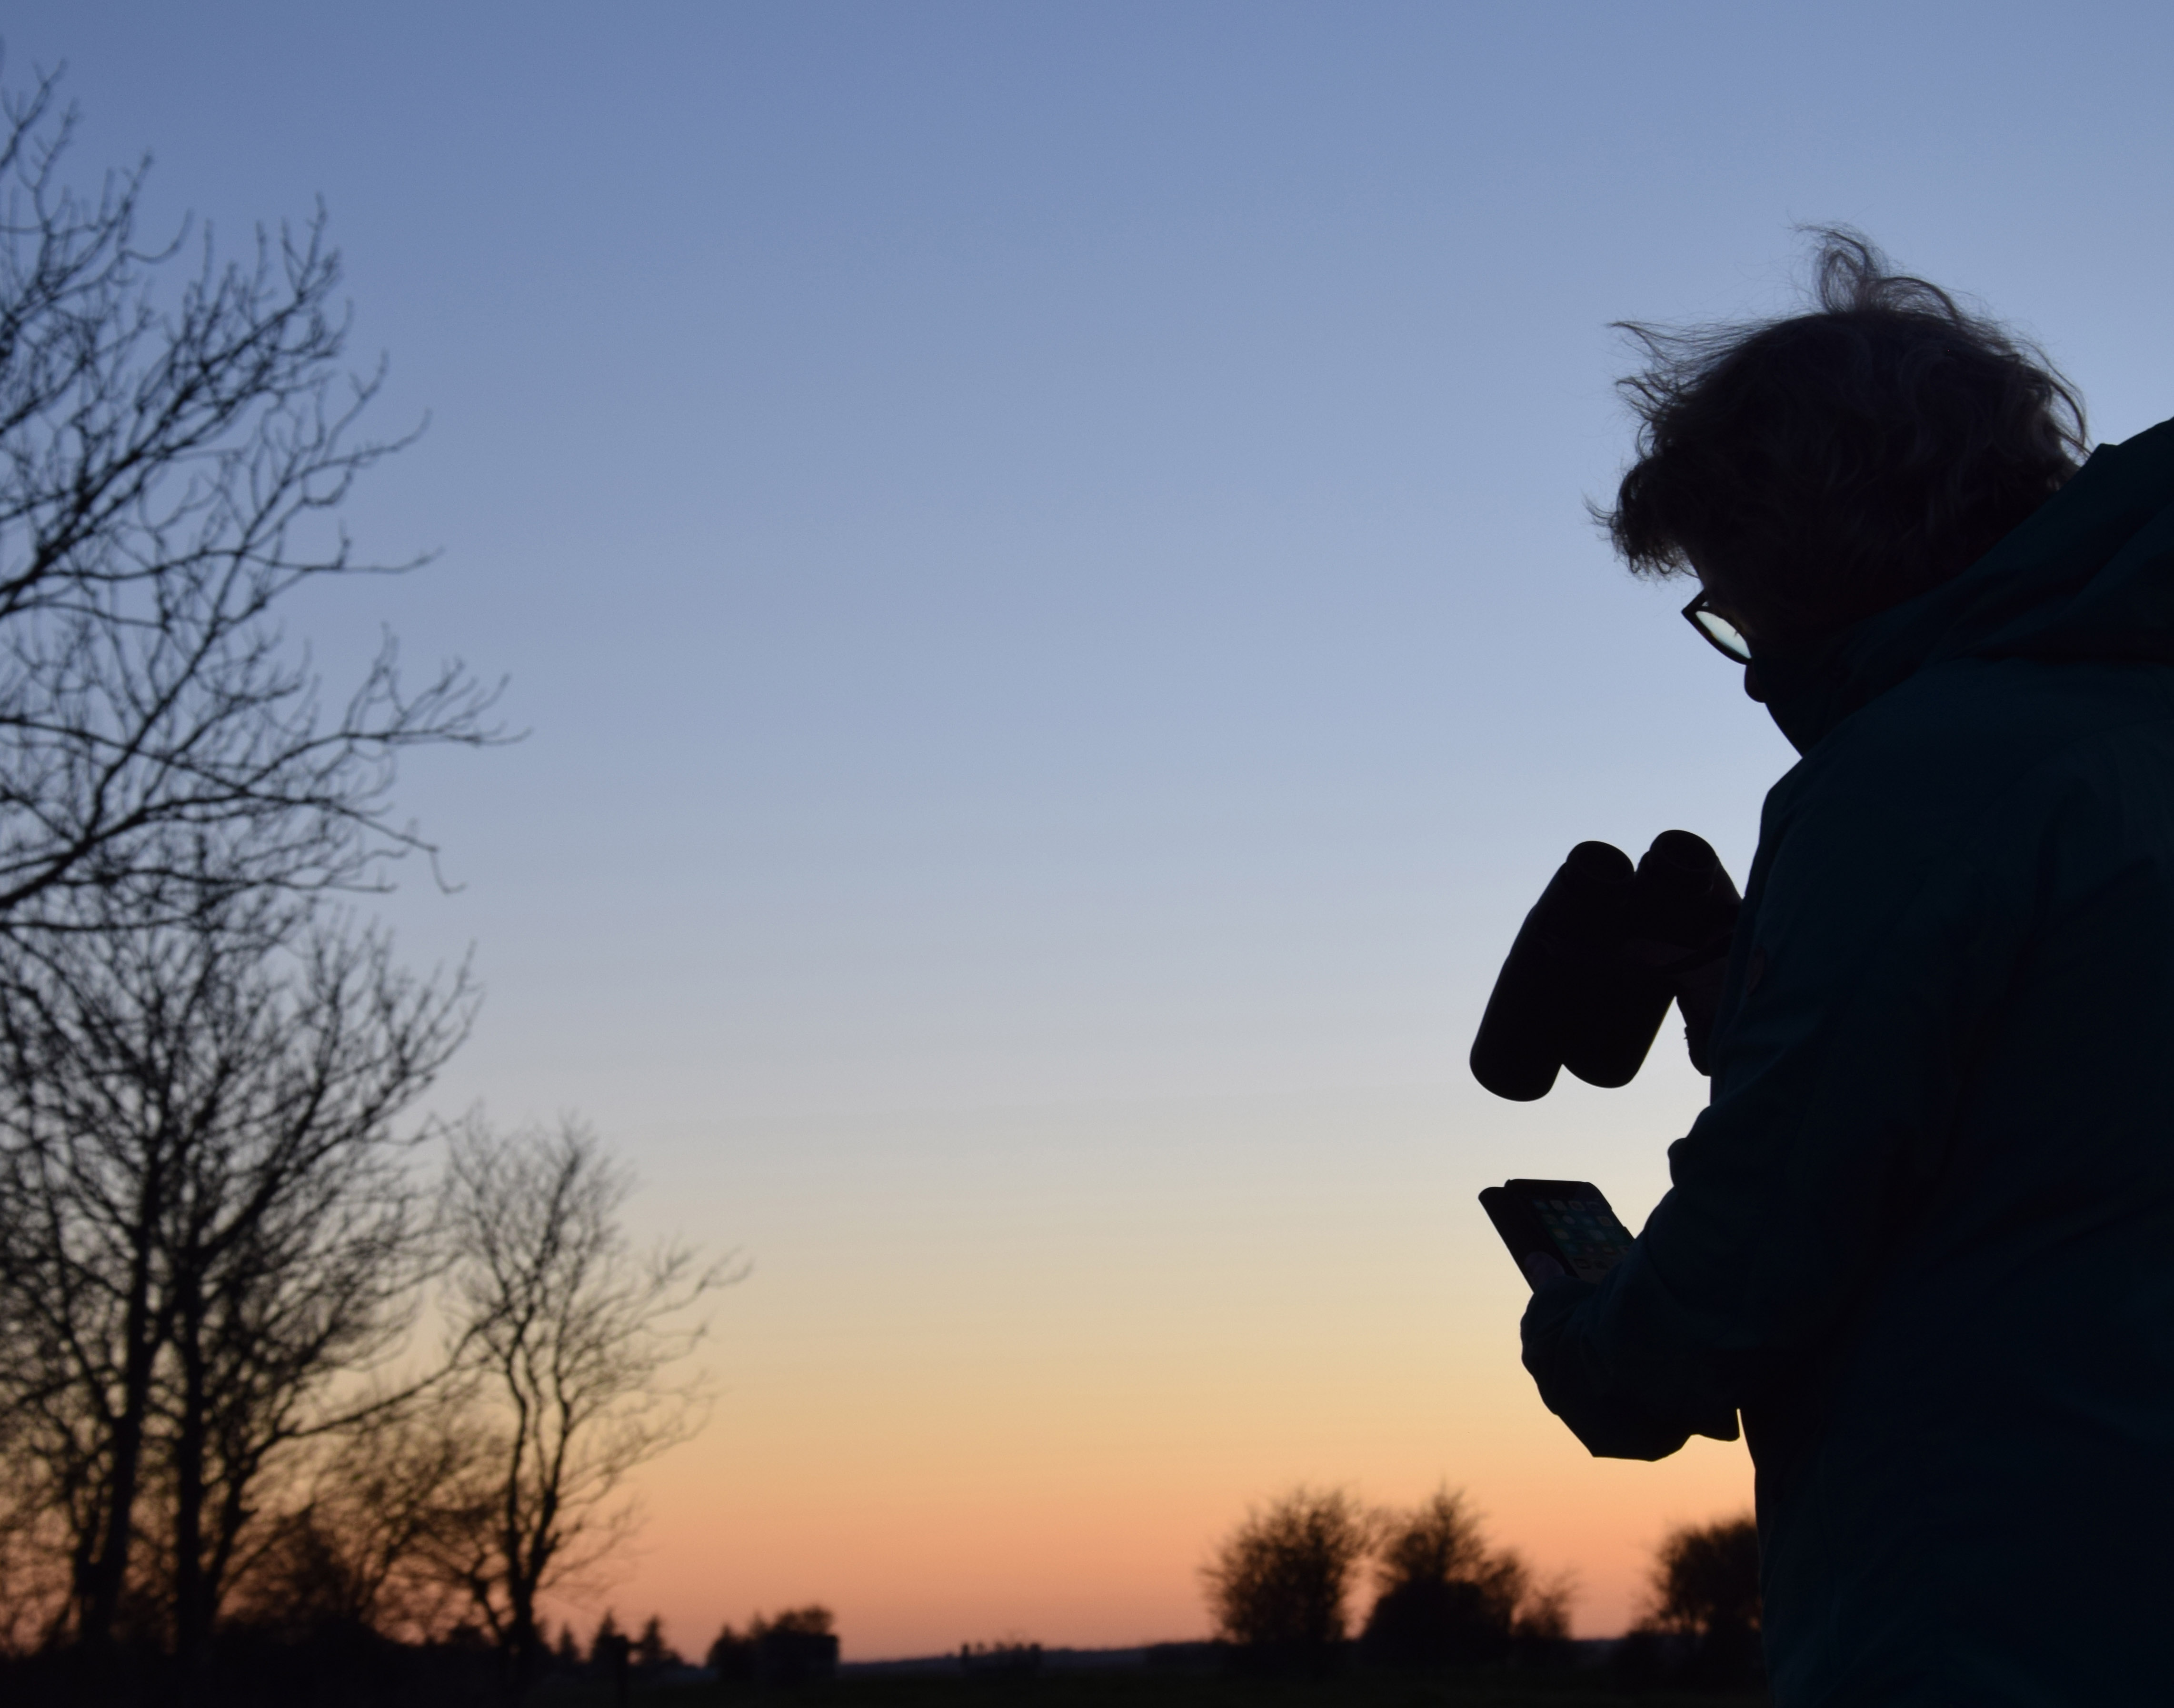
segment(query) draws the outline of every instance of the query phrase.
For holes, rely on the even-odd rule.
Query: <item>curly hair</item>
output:
[[[1637,459],[1623,477],[1614,508],[1593,510],[1633,573],[1657,576],[1695,572],[1760,644],[1806,645],[1955,576],[2060,489],[2089,450],[2081,397],[2040,350],[1994,322],[1966,312],[1949,293],[1921,278],[1895,273],[1868,240],[1845,228],[1817,229],[1812,311],[1770,321],[1674,329],[1619,322],[1647,358],[1642,370],[1617,382],[1639,419]]]

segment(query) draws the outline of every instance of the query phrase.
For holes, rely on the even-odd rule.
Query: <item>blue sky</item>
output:
[[[2173,14],[2162,7],[830,3],[322,7],[28,2],[8,8],[8,81],[65,59],[84,174],[152,150],[154,219],[194,208],[228,246],[323,198],[347,261],[359,361],[392,359],[379,427],[430,426],[349,509],[366,550],[440,553],[432,569],[295,611],[334,678],[387,621],[419,662],[456,652],[508,687],[517,748],[419,759],[401,791],[464,887],[446,896],[414,878],[387,908],[419,959],[475,952],[489,1002],[442,1095],[516,1120],[585,1110],[652,1182],[641,1215],[746,1248],[756,1273],[720,1310],[721,1448],[754,1478],[797,1347],[984,1369],[1027,1327],[949,1333],[1041,1244],[1076,1326],[1123,1252],[1122,1317],[1243,1360],[1280,1355],[1255,1312],[1290,1276],[1502,1361],[1518,1292],[1469,1196],[1508,1172],[1589,1173],[1638,1221],[1702,1085],[1672,1060],[1616,1097],[1570,1088],[1532,1110],[1492,1104],[1466,1082],[1463,1051],[1515,921],[1571,842],[1695,829],[1744,873],[1762,793],[1793,755],[1674,613],[1685,592],[1628,582],[1583,516],[1625,457],[1614,320],[1769,313],[1790,304],[1798,222],[1845,221],[2042,339],[2117,439],[2174,409],[2165,281],[2174,273]],[[1233,1399],[1234,1478],[1338,1473],[1334,1431],[1310,1446]],[[1463,1477],[1456,1442],[1382,1459],[1381,1480]],[[895,1321],[860,1307],[936,1274],[956,1276]],[[920,1630],[871,1589],[862,1630]],[[1500,1415],[1552,1430],[1508,1373]],[[1378,1297],[1339,1290],[1391,1250]]]

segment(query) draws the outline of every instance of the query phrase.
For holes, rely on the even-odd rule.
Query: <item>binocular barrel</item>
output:
[[[1712,1018],[1692,996],[1712,980],[1687,980],[1726,955],[1740,898],[1711,846],[1690,832],[1662,832],[1639,862],[1604,841],[1584,841],[1572,849],[1525,920],[1497,978],[1472,1048],[1470,1067],[1483,1086],[1507,1100],[1533,1101],[1550,1090],[1561,1068],[1597,1087],[1628,1084],[1642,1066],[1672,1000],[1683,1003],[1695,1065],[1705,1070],[1703,1028]]]

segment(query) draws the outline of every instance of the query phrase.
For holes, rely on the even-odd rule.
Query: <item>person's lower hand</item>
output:
[[[1546,1252],[1535,1251],[1527,1255],[1522,1261],[1522,1267],[1532,1288],[1536,1291],[1548,1281],[1563,1277],[1566,1273],[1560,1262]]]

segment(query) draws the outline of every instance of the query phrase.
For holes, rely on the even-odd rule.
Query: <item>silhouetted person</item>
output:
[[[1597,1285],[1558,1278],[1539,1289],[1524,1318],[1525,1359],[1548,1403],[1596,1454],[1654,1459],[1698,1433],[1733,1440],[1739,1409],[1755,1463],[1768,1667],[1777,1704],[2139,1702],[2173,1694],[2163,1626],[2174,1597],[2174,422],[2088,456],[2078,399],[2040,356],[1924,282],[1894,275],[1861,240],[1831,234],[1820,254],[1818,311],[1755,327],[1643,338],[1652,364],[1627,386],[1644,425],[1609,524],[1634,570],[1697,574],[1707,636],[1748,663],[1746,684],[1803,756],[1768,795],[1712,1046],[1712,1105],[1670,1152],[1674,1184],[1626,1259]]]

